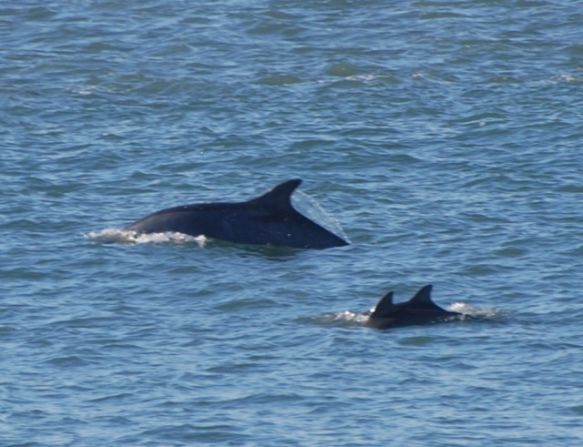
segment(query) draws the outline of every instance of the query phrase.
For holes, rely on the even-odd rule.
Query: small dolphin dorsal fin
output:
[[[423,307],[439,308],[431,299],[432,285],[426,285],[419,290],[410,300],[409,303],[412,304]]]
[[[378,318],[382,317],[390,312],[393,308],[393,291],[389,292],[378,302],[370,316],[370,318]]]
[[[266,193],[250,201],[254,203],[263,205],[271,208],[284,209],[293,208],[291,204],[291,196],[297,187],[302,183],[302,179],[292,179],[278,185]]]

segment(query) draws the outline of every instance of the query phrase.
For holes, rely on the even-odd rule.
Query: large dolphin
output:
[[[245,202],[225,203],[207,203],[186,205],[162,210],[149,215],[129,225],[126,229],[140,233],[177,232],[194,236],[203,235],[210,238],[236,243],[281,246],[306,249],[310,248],[319,249],[349,245],[346,241],[304,216],[294,209],[291,202],[291,195],[301,183],[301,179],[294,179],[282,183],[263,195]]]
[[[365,324],[368,326],[380,329],[402,326],[424,324],[450,320],[459,318],[462,314],[445,310],[435,304],[431,299],[431,295],[432,285],[427,285],[420,289],[409,301],[397,304],[393,303],[393,292],[387,293],[378,303],[374,309],[370,314]]]

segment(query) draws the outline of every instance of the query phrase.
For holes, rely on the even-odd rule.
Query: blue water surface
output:
[[[583,446],[583,309],[580,292],[583,287],[583,8],[570,0],[475,1],[427,0],[388,2],[377,0],[258,1],[86,0],[72,2],[27,0],[0,5],[0,446],[484,446]],[[178,237],[127,238],[120,229],[132,221],[161,208],[194,202],[247,200],[290,178],[303,178],[301,190],[327,212],[319,218],[342,225],[351,246],[309,251],[240,246]],[[451,323],[380,331],[366,327],[364,314],[390,289],[400,302],[428,283],[434,284],[434,300],[442,306],[481,317]]]

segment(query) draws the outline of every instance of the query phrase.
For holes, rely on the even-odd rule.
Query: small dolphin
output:
[[[236,243],[281,246],[306,249],[310,248],[319,249],[349,245],[346,241],[301,214],[293,208],[290,196],[301,183],[301,179],[294,179],[282,183],[263,195],[245,202],[227,203],[212,203],[194,204],[165,209],[149,215],[129,225],[126,230],[144,233],[176,232],[194,236],[203,235],[210,238]]]
[[[462,315],[462,314],[445,310],[436,305],[431,299],[430,295],[432,289],[432,285],[427,285],[420,289],[408,302],[393,304],[393,292],[387,293],[378,303],[370,314],[365,324],[370,327],[381,329],[402,326],[424,324],[452,320]]]

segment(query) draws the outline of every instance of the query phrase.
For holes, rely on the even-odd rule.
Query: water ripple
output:
[[[175,0],[65,2],[28,0],[0,6],[0,87],[1,195],[0,206],[0,313],[1,367],[0,444],[10,446],[192,445],[197,444],[256,445],[581,445],[581,412],[579,373],[581,309],[578,305],[583,253],[581,222],[581,27],[577,1],[474,2],[430,1],[382,3],[377,0],[300,2],[186,2]],[[313,210],[332,227],[340,223],[353,244],[345,249],[315,252],[239,247],[172,234],[139,236],[118,228],[128,220],[171,203],[191,203],[217,197],[243,201],[251,193],[291,176],[306,179],[304,191],[324,203],[329,214]],[[375,295],[389,289],[410,297],[417,285],[433,282],[448,306],[472,317],[456,323],[377,331],[362,327]]]

